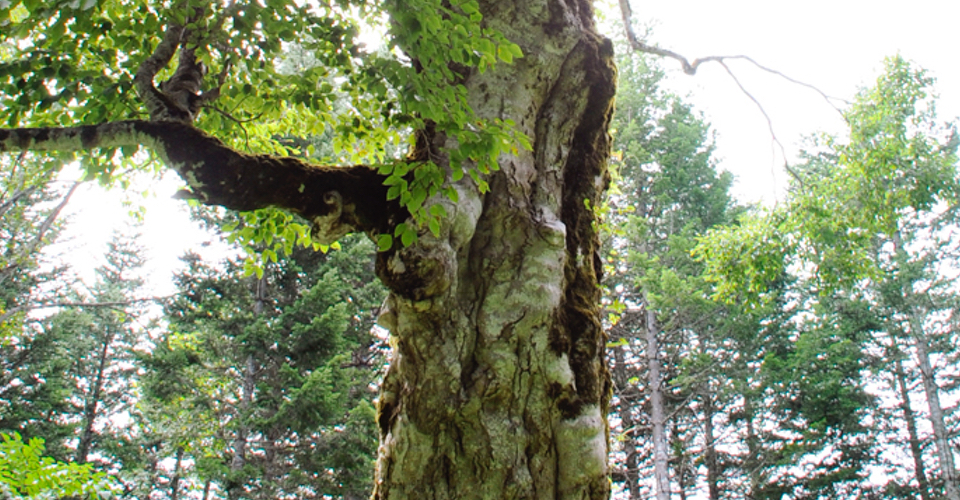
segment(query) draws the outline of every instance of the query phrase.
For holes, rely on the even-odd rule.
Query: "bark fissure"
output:
[[[600,264],[594,211],[609,180],[606,170],[610,141],[607,133],[616,85],[611,43],[596,34],[589,0],[529,0],[521,4],[504,0],[480,1],[484,27],[500,31],[523,49],[524,57],[482,72],[462,72],[462,82],[477,118],[509,120],[533,141],[533,151],[519,150],[500,154],[500,170],[488,176],[490,190],[484,193],[470,177],[451,185],[459,194],[457,203],[437,195],[425,204],[442,204],[447,214],[437,236],[423,229],[414,245],[377,254],[377,274],[391,291],[379,320],[390,332],[395,354],[382,385],[377,418],[381,439],[374,497],[380,499],[600,499],[608,497],[606,415],[611,389],[603,354],[605,340],[600,321]],[[351,231],[387,233],[410,216],[395,202],[387,201],[383,175],[366,166],[332,167],[310,165],[298,159],[242,153],[190,125],[206,95],[200,91],[204,71],[193,52],[202,50],[203,40],[183,27],[169,26],[160,44],[141,66],[134,81],[152,119],[64,129],[0,130],[0,150],[74,150],[144,145],[187,181],[185,197],[238,210],[278,207],[313,220],[316,240],[327,243]],[[442,168],[448,167],[445,151],[458,147],[454,140],[428,129],[417,132],[422,154]],[[180,52],[173,78],[157,87],[153,80]],[[234,459],[243,462],[248,430],[237,429]],[[233,486],[229,496],[239,495],[241,485]]]
[[[593,210],[608,182],[605,165],[610,143],[606,130],[612,109],[615,74],[610,43],[591,33],[587,26],[569,24],[583,16],[584,3],[544,2],[539,13],[546,18],[522,19],[529,30],[514,33],[517,12],[504,3],[484,7],[486,21],[519,43],[526,53],[543,55],[534,61],[518,60],[513,66],[467,77],[464,83],[479,100],[472,104],[478,115],[511,119],[533,139],[533,151],[501,156],[501,170],[489,177],[490,192],[482,193],[466,180],[452,220],[439,239],[423,233],[416,249],[383,253],[378,259],[378,273],[393,290],[380,321],[394,334],[395,356],[384,381],[378,409],[382,445],[378,463],[375,498],[459,499],[606,498],[610,491],[606,473],[607,431],[605,416],[611,387],[602,354],[606,342],[600,325],[598,241]]]

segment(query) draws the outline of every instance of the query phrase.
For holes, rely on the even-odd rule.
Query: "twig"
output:
[[[794,84],[802,86],[811,90],[817,93],[839,114],[846,120],[841,109],[834,105],[833,101],[838,101],[848,105],[852,103],[845,99],[829,95],[813,85],[793,78],[777,70],[768,67],[761,64],[749,56],[743,55],[736,55],[734,56],[723,56],[719,57],[720,60],[727,59],[733,59],[744,60],[752,64],[757,68],[782,78]]]
[[[176,294],[165,296],[140,298],[123,301],[99,302],[73,302],[69,301],[53,302],[37,302],[12,308],[0,315],[0,325],[16,313],[37,309],[67,307],[111,308],[115,307],[132,305],[137,303],[146,302],[158,302],[176,296]]]
[[[790,175],[800,184],[800,188],[803,189],[803,180],[789,165],[784,147],[776,135],[773,125],[772,120],[761,104],[743,85],[723,60],[716,61],[721,65],[743,93],[755,104],[765,119],[767,123],[769,133],[774,144],[779,148],[783,161],[783,166]]]
[[[0,217],[1,219],[4,215],[20,198],[28,196],[35,192],[38,186],[30,186],[25,189],[19,189],[14,192],[9,199],[0,204]]]
[[[628,0],[619,0],[624,28],[631,48],[637,51],[670,58],[680,62],[684,72],[689,75],[694,75],[701,64],[708,62],[715,62],[721,65],[741,90],[758,108],[766,120],[774,144],[779,148],[784,161],[784,167],[791,176],[803,187],[803,181],[796,171],[789,166],[783,145],[776,136],[771,119],[760,102],[745,88],[726,63],[727,60],[741,60],[746,61],[761,70],[780,77],[790,82],[804,87],[816,92],[836,111],[847,121],[841,110],[833,102],[839,101],[849,105],[849,101],[828,95],[815,86],[791,77],[779,71],[761,64],[749,56],[743,55],[719,56],[707,56],[690,61],[679,53],[648,44],[641,40],[637,36],[632,27],[632,10]]]
[[[244,146],[247,151],[250,151],[249,144],[249,135],[245,125],[243,124],[257,120],[265,113],[260,113],[253,117],[243,120],[237,118],[228,112],[217,107],[211,104],[207,104],[205,107],[213,110],[230,120],[238,124],[243,132],[245,137]]]
[[[8,276],[8,272],[20,265],[24,259],[36,251],[43,239],[46,233],[51,227],[76,190],[82,182],[78,181],[73,184],[60,203],[55,207],[41,224],[34,238],[21,253],[21,255],[14,257],[12,263],[0,270],[0,283],[4,282]]]
[[[75,302],[71,301],[53,302],[40,302],[32,304],[32,308],[38,309],[41,308],[64,307],[89,307],[93,308],[126,306],[144,302],[157,302],[168,299],[177,295],[176,294],[167,296],[138,298],[121,301],[99,302]]]

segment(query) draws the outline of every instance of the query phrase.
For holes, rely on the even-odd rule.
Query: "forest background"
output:
[[[930,248],[890,243],[891,253],[883,255],[884,242],[863,243],[832,277],[798,272],[791,265],[823,270],[822,251],[811,256],[795,246],[760,248],[758,259],[779,255],[788,262],[759,268],[783,271],[762,284],[767,295],[751,293],[749,279],[729,282],[741,310],[732,315],[730,301],[715,289],[720,273],[708,266],[725,258],[706,255],[707,269],[688,258],[695,237],[745,211],[729,199],[730,178],[719,169],[707,123],[662,81],[662,70],[671,64],[634,57],[621,60],[621,109],[615,129],[622,182],[610,209],[608,303],[610,309],[611,361],[617,382],[614,480],[622,497],[645,498],[666,487],[678,497],[824,498],[871,496],[881,498],[952,497],[943,458],[952,454],[958,426],[951,410],[954,384],[953,291],[929,265],[951,268],[950,238]],[[95,463],[101,471],[122,478],[115,488],[129,496],[225,495],[276,498],[279,491],[351,498],[365,495],[375,439],[371,425],[373,385],[383,360],[384,340],[368,334],[379,300],[369,270],[336,252],[279,259],[260,279],[234,279],[241,263],[219,264],[191,256],[176,280],[178,295],[167,301],[160,328],[138,319],[140,303],[88,307],[72,305],[36,322],[43,334],[29,358],[63,379],[45,375],[20,408],[63,415],[56,427],[37,432],[8,414],[5,423],[47,440],[46,454],[64,461]],[[950,211],[935,203],[950,199],[955,166],[950,133],[920,109],[897,108],[903,119],[929,120],[931,183],[929,199],[911,198],[891,210],[896,235],[939,243],[937,231],[951,231]],[[118,235],[94,279],[57,288],[61,303],[123,303],[137,298],[142,249]],[[822,140],[791,161],[802,179],[829,174],[844,181],[841,146]],[[740,227],[817,245],[824,227],[813,230],[772,209]],[[922,360],[909,341],[928,340],[936,388],[944,399],[942,441],[934,428]],[[932,90],[916,65],[893,60],[875,66],[899,89]],[[661,441],[667,446],[666,477],[658,473],[651,376],[661,378]],[[922,311],[936,327],[926,338],[911,291],[918,288],[937,300]],[[805,191],[802,180],[780,204],[803,214]],[[849,203],[837,194],[858,191],[845,184],[817,193],[818,199]],[[322,331],[327,346],[310,346],[314,359],[298,359],[313,332]],[[195,211],[195,216],[214,229],[232,216]],[[93,395],[98,368],[117,386]],[[302,311],[297,294],[331,294]],[[270,388],[302,387],[292,398],[269,398]],[[15,371],[24,367],[16,344],[5,358]],[[658,233],[651,248],[630,245],[631,238]],[[736,316],[738,324],[703,325],[703,318]],[[273,364],[249,361],[265,348],[277,353]],[[813,280],[832,300],[802,295]],[[342,254],[373,251],[360,241],[349,241]],[[29,392],[17,376],[9,378],[5,391]],[[875,295],[852,293],[853,284],[877,286]],[[749,239],[733,230],[710,233],[714,238]],[[273,339],[275,325],[302,334]],[[651,345],[648,311],[654,311],[657,337]],[[863,94],[859,105],[891,105]],[[737,328],[745,328],[750,345],[738,345]],[[296,412],[302,401],[310,401],[314,415]],[[755,113],[749,101],[741,101],[740,115]],[[868,222],[844,219],[845,231]],[[661,364],[662,375],[651,374],[651,358]],[[902,213],[931,215],[901,222]],[[765,173],[779,160],[765,158]],[[761,122],[764,146],[771,134]],[[332,394],[317,387],[344,388]],[[704,400],[705,387],[717,400]],[[143,343],[156,346],[147,356]],[[352,282],[349,293],[338,285]]]

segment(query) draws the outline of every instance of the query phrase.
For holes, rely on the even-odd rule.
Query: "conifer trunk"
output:
[[[929,500],[929,485],[922,457],[922,446],[919,436],[916,423],[916,416],[911,406],[909,398],[909,391],[898,348],[893,354],[896,358],[894,364],[894,377],[893,388],[900,398],[900,408],[903,413],[908,433],[909,444],[915,468],[915,476],[917,480],[921,500]]]
[[[914,293],[908,284],[902,292],[905,299],[904,308],[901,312],[906,315],[910,333],[917,355],[917,362],[920,372],[929,411],[929,419],[933,430],[935,445],[940,465],[942,479],[944,483],[945,495],[946,500],[960,500],[960,480],[957,475],[952,448],[950,444],[944,414],[940,400],[940,389],[936,382],[929,356],[929,348],[924,326],[924,316],[911,303]],[[893,236],[894,249],[897,260],[902,263],[907,263],[909,259],[898,230]]]
[[[670,496],[669,463],[665,429],[666,419],[662,393],[658,336],[659,332],[655,311],[652,310],[644,292],[644,306],[646,318],[646,326],[645,330],[647,346],[646,355],[648,367],[648,388],[650,395],[650,414],[652,430],[656,495],[657,500],[669,500]]]
[[[114,335],[108,333],[101,346],[97,361],[97,368],[91,388],[84,406],[83,429],[77,446],[76,459],[77,463],[86,463],[94,437],[94,426],[97,415],[107,367],[109,349]]]
[[[614,364],[611,371],[616,388],[619,401],[618,413],[620,418],[623,434],[620,438],[621,448],[626,455],[623,466],[624,481],[631,500],[641,500],[639,466],[639,451],[636,437],[638,433],[632,411],[636,402],[638,390],[630,380],[630,375],[627,369],[626,353],[630,350],[629,345],[621,345],[613,348]],[[626,314],[616,326],[622,329],[628,318]]]
[[[943,412],[939,395],[940,390],[936,383],[932,367],[929,358],[927,342],[921,330],[913,332],[914,345],[917,353],[918,363],[921,373],[921,378],[928,405],[930,418],[935,440],[936,448],[940,464],[942,478],[944,482],[946,500],[960,500],[960,489],[953,457],[953,451],[950,445]],[[911,328],[922,328],[917,318],[911,317]]]
[[[710,500],[720,500],[719,481],[720,483],[720,474],[715,440],[716,440],[713,422],[713,417],[716,413],[713,402],[713,396],[708,390],[703,392],[702,397],[703,404],[704,452],[704,460],[707,470],[707,482]]]

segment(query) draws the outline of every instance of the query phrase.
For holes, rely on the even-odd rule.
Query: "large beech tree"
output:
[[[607,420],[609,385],[598,309],[600,268],[594,209],[607,183],[608,129],[616,83],[611,44],[596,33],[590,0],[331,0],[313,3],[287,0],[2,0],[0,8],[0,114],[9,127],[0,131],[0,150],[81,159],[89,176],[109,183],[127,162],[160,164],[177,172],[187,185],[181,196],[238,210],[280,209],[309,220],[313,241],[326,244],[349,232],[365,232],[378,241],[377,274],[391,292],[379,322],[391,332],[395,353],[382,386],[378,410],[381,443],[375,480],[375,498],[607,498]],[[314,134],[329,130],[353,166],[312,165],[280,140],[285,136]],[[386,46],[367,50],[357,42],[358,15],[385,34]],[[255,237],[288,245],[304,233],[270,223]],[[411,154],[396,160],[383,154],[385,144],[409,135]],[[308,62],[284,70],[280,63],[293,48],[309,55]]]

